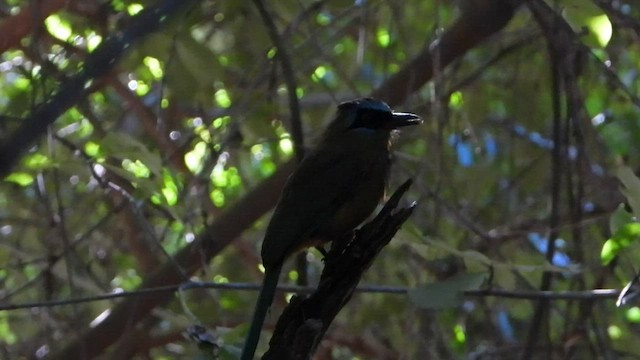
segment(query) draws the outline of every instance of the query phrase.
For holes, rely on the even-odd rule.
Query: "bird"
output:
[[[373,212],[384,196],[391,166],[390,147],[393,134],[398,128],[422,123],[420,117],[412,113],[394,112],[385,102],[370,98],[362,98],[339,104],[335,116],[319,139],[316,147],[305,156],[287,180],[266,230],[262,245],[261,254],[264,270],[263,282],[255,307],[253,318],[244,344],[241,360],[253,360],[265,318],[274,297],[281,270],[286,259],[298,251],[334,240],[343,239]]]

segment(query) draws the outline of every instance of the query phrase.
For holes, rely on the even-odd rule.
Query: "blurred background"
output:
[[[396,139],[390,191],[410,177],[415,181],[404,202],[419,201],[414,214],[376,260],[362,281],[374,291],[356,294],[324,337],[314,359],[638,359],[640,311],[630,291],[619,308],[614,290],[601,297],[593,289],[620,289],[631,282],[640,267],[636,216],[640,213],[640,120],[639,115],[640,9],[633,0],[599,0],[323,1],[249,1],[5,0],[0,3],[0,166],[0,359],[126,359],[237,358],[257,293],[245,287],[262,281],[259,248],[272,207],[294,164],[331,119],[339,102],[365,96],[380,98],[397,110],[418,113],[426,123],[406,129]],[[282,284],[316,284],[322,267],[321,254],[312,250],[302,260],[288,262]],[[277,296],[259,349],[263,349],[288,296]],[[568,296],[549,300],[541,289]],[[207,283],[210,288],[189,288],[190,281]],[[400,294],[375,291],[394,286]],[[490,293],[497,288],[513,297]]]

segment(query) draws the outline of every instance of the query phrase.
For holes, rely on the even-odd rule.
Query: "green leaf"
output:
[[[106,163],[102,165],[112,172],[122,177],[127,180],[135,187],[135,191],[139,192],[138,196],[148,197],[152,196],[155,191],[160,188],[160,183],[158,178],[150,178],[136,177],[135,174],[118,166]]]
[[[475,273],[467,273],[461,274],[447,280],[422,286],[409,291],[409,298],[416,306],[426,309],[441,309],[452,308],[461,305],[463,301],[463,292],[466,290],[477,289],[483,283],[487,276],[485,272],[477,272]]]
[[[632,214],[628,212],[625,208],[624,204],[620,204],[612,214],[610,218],[609,224],[610,228],[610,233],[613,234],[617,233],[621,227],[625,225],[634,221]]]
[[[0,313],[0,338],[4,343],[8,345],[12,345],[16,343],[19,337],[12,331],[10,323],[9,318],[8,312],[4,312]]]
[[[633,172],[628,166],[622,166],[617,169],[616,174],[617,178],[623,183],[624,187],[620,189],[623,194],[627,199],[633,211],[633,215],[640,218],[640,180]]]
[[[196,173],[200,171],[202,167],[203,160],[204,160],[207,153],[207,146],[206,142],[202,141],[197,143],[191,151],[187,152],[184,156],[184,160],[186,165],[192,173]]]
[[[163,172],[163,187],[161,190],[166,202],[170,206],[174,206],[178,200],[179,190],[174,178],[171,175],[169,171],[165,170]]]
[[[140,178],[147,178],[150,176],[150,172],[148,168],[139,160],[132,161],[128,159],[124,159],[122,163],[122,167],[126,170],[132,173],[135,177]]]
[[[52,163],[51,159],[44,155],[40,153],[35,153],[25,156],[23,161],[26,167],[35,170],[40,170],[45,169],[51,167]]]
[[[45,19],[45,25],[49,33],[55,37],[61,40],[66,42],[73,34],[70,23],[66,20],[55,14],[53,14]]]
[[[629,322],[636,323],[640,323],[640,308],[634,306],[634,307],[629,308],[626,312],[626,318]]]
[[[391,38],[390,34],[388,30],[384,28],[379,28],[377,32],[377,39],[379,46],[383,48],[387,48],[391,42]]]
[[[574,29],[587,29],[590,31],[581,37],[582,42],[591,47],[604,47],[610,39],[612,31],[611,24],[606,15],[601,8],[596,5],[592,2],[580,0],[565,0],[563,5],[563,15]]]
[[[8,175],[5,179],[5,181],[10,182],[12,182],[19,185],[23,187],[30,185],[34,180],[33,176],[30,174],[22,172],[16,172]]]
[[[612,238],[608,239],[603,246],[601,252],[601,261],[603,265],[609,264],[617,255],[621,251],[627,248],[636,240],[640,237],[640,223],[633,222],[624,225],[614,234]]]
[[[589,29],[594,35],[598,42],[601,47],[606,47],[610,40],[613,32],[611,23],[606,14],[602,14],[593,17],[589,19],[588,24]]]
[[[135,163],[137,159],[146,166],[153,175],[161,175],[162,163],[161,158],[156,154],[152,152],[142,143],[130,135],[122,132],[111,132],[106,135],[102,141],[101,146],[101,150],[108,155],[124,159],[128,159]]]

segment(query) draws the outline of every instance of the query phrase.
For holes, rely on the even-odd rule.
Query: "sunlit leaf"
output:
[[[291,139],[287,138],[284,138],[279,141],[279,148],[282,153],[286,155],[292,155],[293,151],[293,143]]]
[[[217,129],[222,127],[226,125],[230,122],[230,117],[228,116],[222,116],[224,117],[219,117],[213,120],[212,125]]]
[[[94,128],[90,121],[85,118],[84,118],[80,120],[79,125],[77,132],[77,135],[82,138],[85,138],[89,136],[93,133]]]
[[[23,77],[18,77],[14,79],[13,84],[15,87],[21,90],[27,90],[30,88],[31,84],[31,82],[27,79]]]
[[[225,203],[225,196],[223,192],[219,189],[213,189],[210,194],[210,197],[215,206],[219,207],[223,207]]]
[[[610,22],[603,10],[594,2],[579,0],[563,0],[563,15],[575,29],[588,29],[589,31],[581,36],[581,42],[595,48],[602,47],[607,44],[611,37],[612,31],[612,27]]]
[[[640,323],[640,307],[634,306],[635,307],[628,308],[625,313],[626,317],[626,318],[629,322],[636,323]]]
[[[61,40],[66,41],[72,36],[73,32],[68,21],[64,20],[59,16],[55,14],[48,16],[45,20],[45,24],[48,30],[52,35]]]
[[[9,312],[5,311],[0,312],[0,339],[4,343],[8,345],[15,344],[18,339],[17,335],[11,330],[9,323]]]
[[[19,185],[23,187],[28,186],[33,183],[34,179],[32,175],[27,173],[21,172],[14,172],[5,177],[5,181],[10,182],[12,182]]]
[[[86,142],[88,143],[85,143],[84,149],[87,154],[88,155],[94,157],[98,156],[100,149],[100,145],[94,142],[90,141]]]
[[[143,59],[143,63],[149,68],[149,70],[153,76],[157,79],[161,79],[164,75],[163,67],[162,66],[159,60],[153,57],[148,56]]]
[[[235,167],[229,167],[228,171],[227,172],[229,178],[229,182],[230,188],[237,188],[241,183],[241,178],[237,168]]]
[[[163,202],[163,197],[159,194],[153,194],[150,198],[153,204],[157,205],[161,205]]]
[[[621,337],[623,333],[622,329],[619,327],[615,325],[610,325],[607,329],[608,334],[609,336],[612,340],[616,340],[620,338]]]
[[[151,172],[153,174],[160,174],[162,167],[162,160],[158,155],[152,152],[142,143],[130,135],[122,132],[109,132],[101,142],[101,147],[105,154],[125,159],[129,159],[133,161],[138,160],[142,162]]]
[[[127,13],[131,16],[135,15],[144,9],[144,7],[140,4],[136,3],[132,3],[127,6]]]
[[[202,162],[207,153],[207,144],[204,142],[198,142],[191,151],[187,152],[184,157],[186,165],[192,173],[197,173],[201,170]]]
[[[139,178],[148,178],[151,174],[148,168],[139,160],[132,161],[128,159],[122,160],[122,165],[124,169],[132,173]]]
[[[459,91],[455,91],[457,92],[453,92],[449,98],[449,104],[452,108],[456,109],[461,107],[464,104],[463,99],[463,94]]]
[[[377,40],[379,45],[383,48],[387,48],[391,42],[391,38],[390,34],[388,30],[384,28],[379,28],[377,31]]]
[[[217,91],[214,93],[216,103],[221,107],[226,108],[230,107],[232,102],[231,101],[231,97],[230,99],[229,95],[225,89],[221,89]]]
[[[605,47],[609,42],[612,36],[613,31],[612,29],[612,25],[606,14],[603,14],[598,16],[592,17],[589,22],[589,29],[595,34],[598,41],[601,47]]]
[[[143,96],[147,94],[150,90],[151,89],[149,85],[147,85],[144,81],[140,80],[139,80],[137,82],[137,88],[135,89],[135,93],[139,96]]]
[[[608,239],[604,244],[601,251],[601,261],[603,265],[607,265],[617,256],[619,252],[627,248],[635,241],[637,241],[640,236],[640,223],[635,222],[626,224],[619,228],[612,238]]]
[[[104,167],[115,174],[122,177],[130,182],[139,194],[141,196],[145,197],[150,196],[159,189],[158,180],[157,178],[149,177],[137,177],[133,172],[126,170],[120,166],[109,164],[111,163],[103,163]]]
[[[219,163],[214,168],[211,174],[211,178],[213,185],[220,188],[220,187],[224,188],[228,185],[227,182],[226,171],[223,165]]]
[[[40,153],[35,153],[30,155],[29,155],[24,158],[24,162],[25,166],[31,169],[38,170],[44,169],[49,167],[52,163],[51,159],[44,155]]]
[[[177,179],[173,176],[169,170],[163,169],[162,173],[163,177],[163,186],[161,190],[166,202],[169,206],[173,206],[177,203],[178,199],[180,186],[177,182]]]
[[[102,42],[102,36],[92,32],[92,33],[87,36],[86,42],[86,46],[88,51],[92,51],[96,49]]]
[[[260,165],[260,171],[262,175],[266,177],[270,175],[275,171],[276,167],[276,166],[272,161],[266,160],[267,161],[262,161]]]
[[[455,327],[454,325],[454,335],[455,339],[458,344],[463,344],[466,342],[466,338],[465,329],[462,325],[458,324],[457,323]]]
[[[317,81],[319,81],[323,79],[327,73],[327,71],[326,67],[321,65],[322,66],[318,66],[314,71],[312,75],[312,80]]]

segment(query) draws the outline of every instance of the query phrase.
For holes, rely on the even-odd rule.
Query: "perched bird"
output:
[[[261,253],[265,272],[262,288],[257,301],[252,321],[242,354],[241,360],[252,360],[266,314],[273,300],[283,263],[292,254],[302,249],[343,238],[370,215],[383,197],[391,165],[389,149],[392,131],[397,128],[421,123],[420,118],[414,114],[393,112],[386,103],[368,97],[340,104],[335,118],[324,132],[316,148],[305,157],[287,181],[268,227],[263,241]]]

